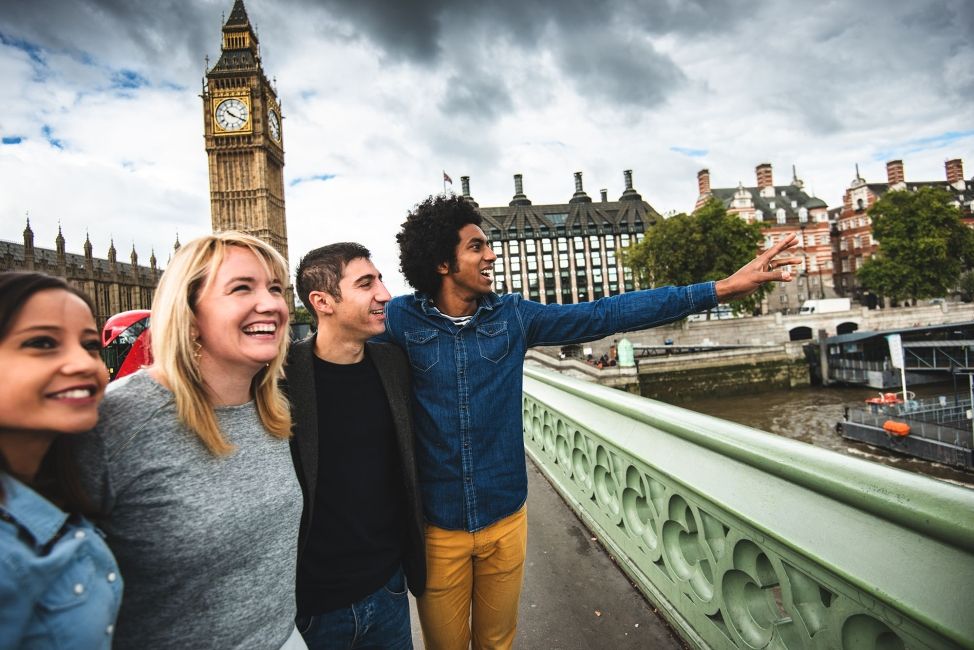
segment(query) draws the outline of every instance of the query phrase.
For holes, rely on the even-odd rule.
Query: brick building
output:
[[[712,188],[709,169],[702,169],[697,173],[698,194],[695,210],[713,198],[721,201],[729,213],[737,215],[749,223],[759,223],[764,234],[766,247],[771,246],[789,233],[799,233],[799,245],[794,254],[803,260],[795,282],[776,284],[765,300],[765,312],[796,312],[804,300],[811,298],[825,298],[835,296],[832,281],[832,251],[828,207],[824,201],[808,194],[793,167],[793,180],[787,185],[774,185],[772,165],[765,163],[756,166],[756,186],[745,187],[741,181],[736,188]]]
[[[870,183],[861,177],[857,165],[856,176],[844,193],[842,207],[835,220],[833,247],[834,282],[837,294],[858,299],[862,298],[856,272],[865,261],[878,250],[879,246],[872,233],[872,220],[866,212],[888,191],[915,191],[924,187],[937,187],[951,192],[953,204],[961,209],[962,217],[967,225],[974,227],[971,208],[974,201],[974,188],[963,177],[963,163],[961,159],[952,159],[945,162],[946,179],[938,181],[907,181],[902,160],[887,161],[887,183]]]

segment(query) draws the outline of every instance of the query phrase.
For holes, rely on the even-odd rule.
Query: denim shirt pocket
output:
[[[39,603],[42,608],[52,612],[79,606],[86,601],[93,586],[96,571],[93,559],[86,552],[81,552],[65,568],[61,574],[52,580],[44,594],[39,598]]]
[[[405,332],[407,352],[411,365],[419,371],[425,372],[431,369],[438,361],[437,330],[415,330]]]
[[[507,355],[509,348],[509,342],[507,321],[496,321],[478,325],[476,331],[478,346],[482,357],[494,363],[501,361]]]

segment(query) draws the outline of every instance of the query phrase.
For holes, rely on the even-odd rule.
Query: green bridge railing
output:
[[[811,648],[852,650],[974,647],[974,491],[837,453],[552,372],[526,367],[523,413],[526,449],[567,501],[613,553],[618,563],[690,644],[698,648]]]

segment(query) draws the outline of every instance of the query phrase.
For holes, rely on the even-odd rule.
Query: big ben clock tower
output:
[[[253,235],[270,244],[288,260],[288,244],[285,214],[283,171],[284,160],[280,106],[274,89],[265,76],[261,65],[258,41],[245,10],[243,0],[236,0],[222,31],[221,57],[207,72],[203,87],[205,141],[209,170],[212,227],[215,232],[233,229]]]

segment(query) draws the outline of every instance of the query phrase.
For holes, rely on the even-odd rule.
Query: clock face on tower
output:
[[[247,105],[239,98],[230,98],[224,100],[218,104],[215,113],[216,123],[225,131],[238,131],[244,128],[247,124],[249,120],[249,110]]]
[[[280,119],[278,115],[273,109],[268,112],[268,130],[271,137],[274,141],[279,143],[281,140],[281,130]]]

